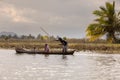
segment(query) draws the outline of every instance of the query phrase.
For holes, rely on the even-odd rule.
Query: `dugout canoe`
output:
[[[47,52],[36,50],[26,50],[22,48],[17,48],[15,49],[16,53],[20,53],[18,54],[22,53],[33,54],[46,54],[51,55],[49,54],[60,55],[73,55],[75,51],[76,50],[71,50],[66,52],[58,51],[53,51]]]

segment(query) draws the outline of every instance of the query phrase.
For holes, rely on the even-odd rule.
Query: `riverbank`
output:
[[[56,48],[61,49],[62,47],[62,45],[58,45],[61,43],[54,41],[48,41],[50,42],[46,41],[32,40],[10,40],[8,41],[0,40],[0,48],[9,49],[15,49],[15,47],[21,47],[29,49],[33,49],[31,48],[36,47],[38,49],[43,49],[45,44],[47,44],[45,43],[49,44],[50,48],[52,49]],[[75,49],[77,51],[92,51],[103,52],[107,53],[106,52],[112,53],[116,52],[114,53],[120,53],[120,44],[115,44],[101,43],[87,43],[83,42],[83,43],[78,41],[76,42],[69,42],[69,49]]]

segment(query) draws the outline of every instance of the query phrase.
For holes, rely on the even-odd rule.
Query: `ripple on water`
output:
[[[66,55],[68,56],[56,55],[51,55],[47,56],[41,55],[27,55],[29,54],[16,55],[14,50],[0,50],[0,80],[120,80],[120,55],[118,54],[102,54],[88,51],[88,52],[81,51],[79,52],[75,52],[74,56]]]

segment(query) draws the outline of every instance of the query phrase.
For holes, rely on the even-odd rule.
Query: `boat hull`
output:
[[[60,51],[56,51],[52,52],[54,51],[50,52],[39,51],[33,50],[29,50],[19,49],[15,49],[16,53],[20,53],[18,54],[22,53],[33,54],[46,54],[51,55],[49,54],[60,55],[73,55],[75,51],[76,50],[64,52]]]

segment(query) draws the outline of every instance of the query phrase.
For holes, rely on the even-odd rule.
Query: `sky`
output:
[[[114,0],[0,0],[0,32],[5,31],[10,32],[14,32],[20,35],[26,34],[24,35],[31,34],[35,36],[39,34],[46,35],[41,29],[41,26],[48,34],[49,32],[49,35],[65,37],[64,36],[71,38],[85,38],[85,31],[89,24],[92,23],[95,18],[95,16],[91,13],[95,10],[99,10],[99,6],[104,6],[107,1],[111,2],[114,1]],[[116,1],[116,10],[120,10],[120,0],[115,0]]]

